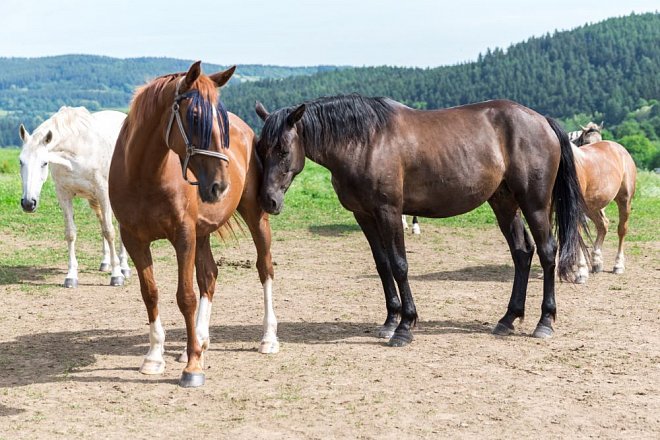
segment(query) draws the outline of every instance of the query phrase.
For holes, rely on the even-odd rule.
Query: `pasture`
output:
[[[422,236],[406,235],[410,280],[420,317],[413,344],[400,349],[390,348],[374,335],[386,316],[382,290],[368,245],[350,213],[339,207],[326,171],[310,162],[288,192],[283,213],[271,218],[275,267],[274,302],[279,325],[280,353],[266,356],[257,352],[261,335],[262,291],[254,265],[256,254],[248,234],[212,244],[220,272],[212,319],[205,387],[185,390],[176,386],[183,366],[174,360],[185,345],[185,327],[175,299],[176,263],[171,245],[160,241],[153,246],[156,277],[161,293],[161,315],[167,336],[165,355],[167,367],[163,376],[141,376],[137,370],[148,347],[148,324],[136,277],[121,287],[109,287],[105,275],[96,271],[101,250],[100,231],[95,217],[84,201],[76,201],[80,287],[75,290],[59,287],[66,272],[66,247],[61,214],[50,179],[46,184],[37,213],[21,213],[17,150],[0,150],[0,292],[3,304],[0,325],[0,438],[320,438],[563,438],[658,438],[660,434],[660,235],[660,175],[640,172],[627,243],[627,272],[619,276],[611,273],[616,247],[616,206],[607,207],[611,221],[604,247],[605,272],[591,277],[586,285],[557,284],[558,318],[553,339],[531,339],[541,301],[538,257],[534,258],[527,303],[528,321],[517,327],[516,334],[502,339],[489,333],[506,308],[514,272],[508,249],[487,204],[464,216],[441,220],[422,219]]]

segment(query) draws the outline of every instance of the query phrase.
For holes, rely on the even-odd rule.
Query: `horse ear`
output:
[[[221,87],[227,83],[234,73],[236,69],[235,65],[226,70],[219,72],[213,74],[208,77],[214,81],[217,87]]]
[[[264,121],[268,118],[269,114],[269,113],[266,109],[261,102],[257,101],[255,105],[255,110],[258,116]]]
[[[202,61],[198,60],[191,65],[187,72],[185,76],[184,83],[183,85],[185,90],[191,87],[195,80],[200,76],[201,72],[201,62]]]
[[[19,129],[19,135],[21,139],[24,143],[26,142],[30,135],[29,133],[23,124],[20,124]]]
[[[581,125],[580,126],[581,130],[583,131],[587,131],[587,128]]]
[[[290,127],[293,127],[297,121],[298,122],[301,119],[305,111],[306,107],[304,103],[303,103],[290,113],[287,118],[287,122]]]
[[[48,144],[52,141],[53,135],[51,130],[50,129],[44,138],[44,144]]]
[[[599,129],[602,131],[604,127],[604,121],[605,120],[601,121],[600,126],[599,124]]]

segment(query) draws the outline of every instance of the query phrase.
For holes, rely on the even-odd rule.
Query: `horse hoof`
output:
[[[395,323],[391,325],[384,325],[378,328],[377,337],[383,339],[389,339],[393,336],[396,329],[398,325],[399,324]]]
[[[104,272],[108,272],[112,269],[111,268],[110,264],[106,263],[101,263],[99,269],[99,271]]]
[[[77,288],[78,286],[78,280],[74,278],[66,278],[63,285],[66,288]]]
[[[592,273],[598,273],[602,272],[603,268],[603,267],[602,263],[595,263],[597,264],[592,264]]]
[[[421,234],[421,230],[419,225],[417,224],[413,224],[412,232],[416,235],[420,235]]]
[[[576,276],[575,281],[576,284],[585,284],[588,279],[588,276],[586,275],[581,275],[583,274]]]
[[[165,362],[161,360],[156,360],[144,359],[144,360],[139,370],[140,374],[151,375],[158,375],[163,373],[165,369]]]
[[[551,327],[540,324],[538,324],[532,335],[535,338],[545,339],[549,338],[553,335],[554,331]]]
[[[130,268],[128,269],[121,269],[121,272],[125,279],[126,277],[126,279],[130,278],[131,274],[131,270]]]
[[[179,386],[185,388],[193,388],[202,386],[205,382],[205,377],[204,373],[189,373],[184,371],[181,377],[179,382]]]
[[[389,347],[402,347],[407,345],[412,342],[413,338],[413,334],[409,331],[407,332],[394,332],[394,333],[388,342]]]
[[[279,344],[278,340],[274,340],[276,341],[261,341],[259,349],[259,353],[264,354],[275,354],[279,352]]]
[[[498,322],[498,323],[492,331],[492,334],[499,336],[507,336],[513,333],[515,329],[511,327],[511,328],[500,322]]]
[[[110,286],[121,286],[123,285],[125,280],[124,277],[125,276],[112,276],[110,282]]]
[[[614,267],[613,269],[613,273],[616,274],[620,274],[624,273],[624,267]]]

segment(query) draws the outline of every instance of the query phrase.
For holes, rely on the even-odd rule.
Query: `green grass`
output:
[[[0,229],[4,244],[0,246],[0,285],[24,278],[32,267],[61,267],[65,265],[67,252],[64,236],[62,216],[51,178],[44,185],[38,210],[33,214],[23,213],[20,207],[21,187],[18,160],[19,149],[0,149]],[[341,206],[331,185],[329,172],[320,166],[308,161],[303,172],[295,179],[285,198],[285,207],[280,215],[271,217],[271,224],[274,230],[299,230],[304,229],[321,234],[329,232],[335,234],[357,232],[359,229],[352,215]],[[643,170],[638,176],[637,194],[634,200],[628,238],[632,242],[659,241],[658,226],[660,219],[660,175]],[[100,228],[95,216],[84,200],[76,199],[74,206],[78,231],[77,254],[81,271],[95,270],[100,258]],[[476,229],[495,227],[495,218],[489,206],[485,204],[470,213],[448,219],[422,219],[422,227],[426,224],[442,225],[463,228],[468,235]],[[618,216],[615,204],[611,204],[606,211],[611,221],[608,240],[615,241]],[[636,250],[631,246],[631,253]]]

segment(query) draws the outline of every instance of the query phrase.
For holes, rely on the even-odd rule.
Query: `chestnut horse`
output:
[[[578,224],[585,216],[568,136],[554,121],[516,103],[499,100],[441,110],[425,111],[414,110],[390,99],[349,95],[323,98],[269,113],[259,102],[255,110],[265,123],[256,149],[264,164],[264,179],[260,193],[263,210],[277,215],[282,208],[284,195],[295,176],[302,171],[306,157],[328,168],[332,175],[332,183],[342,205],[353,213],[370,245],[386,298],[387,317],[379,332],[380,337],[390,337],[389,346],[404,346],[413,340],[411,329],[416,322],[417,314],[408,280],[408,270],[401,217],[403,213],[428,217],[448,217],[471,211],[487,200],[493,209],[512,254],[515,270],[511,299],[506,313],[493,331],[504,336],[514,330],[514,321],[524,316],[527,285],[535,241],[544,273],[541,317],[532,336],[550,337],[556,313],[555,294],[555,274],[557,245],[552,233],[553,204],[558,227],[560,276],[567,279],[577,261],[578,249],[583,246]],[[523,223],[519,210],[523,213],[532,233],[533,242]]]
[[[226,112],[218,100],[217,89],[230,79],[236,67],[207,76],[201,73],[200,62],[196,62],[184,73],[171,74],[157,78],[139,90],[133,99],[128,117],[120,133],[111,163],[109,179],[110,198],[126,248],[135,265],[150,325],[150,347],[140,369],[143,374],[161,374],[166,366],[163,357],[165,333],[158,313],[158,291],[154,278],[150,243],[159,239],[168,239],[175,249],[178,266],[177,304],[185,319],[187,339],[186,353],[181,357],[188,360],[179,384],[185,388],[204,384],[203,353],[209,346],[209,319],[218,271],[211,251],[210,235],[228,222],[237,210],[248,226],[257,250],[257,268],[263,288],[265,309],[264,334],[260,347],[262,353],[278,352],[277,323],[272,306],[272,290],[273,270],[270,251],[271,237],[268,215],[261,209],[257,200],[262,168],[254,151],[255,140],[253,132],[240,118]],[[198,302],[193,289],[193,270],[195,270],[200,297],[196,323],[195,314]]]
[[[608,229],[609,221],[605,214],[605,208],[610,202],[615,201],[617,205],[619,214],[619,222],[617,230],[619,239],[618,248],[613,271],[616,275],[625,271],[624,240],[627,232],[632,200],[635,192],[636,182],[636,167],[632,158],[626,149],[619,144],[611,141],[602,141],[601,131],[602,126],[590,122],[583,130],[578,140],[580,147],[573,147],[577,173],[586,203],[587,215],[594,223],[597,233],[591,256],[592,272],[597,273],[603,270],[602,246]],[[580,255],[576,282],[583,283],[589,278],[589,272],[584,255]]]

